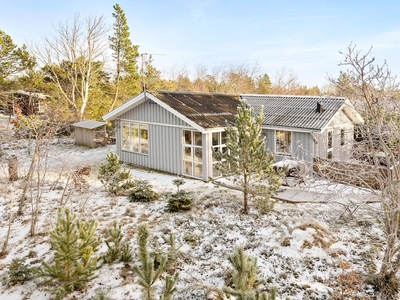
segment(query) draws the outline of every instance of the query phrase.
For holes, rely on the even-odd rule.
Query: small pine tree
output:
[[[189,210],[192,208],[193,202],[193,198],[192,193],[184,191],[180,191],[179,193],[169,194],[168,196],[167,211],[170,212],[178,212],[182,211]]]
[[[172,300],[172,297],[174,293],[176,290],[176,282],[179,275],[179,274],[180,273],[176,272],[173,277],[167,275],[165,279],[165,284],[164,291],[160,298],[160,300]]]
[[[107,156],[105,163],[101,165],[99,169],[99,173],[98,177],[109,193],[113,195],[117,195],[119,191],[121,191],[122,187],[124,183],[130,176],[130,170],[122,170],[121,166],[119,162],[119,155],[110,152]]]
[[[153,300],[152,288],[154,284],[161,274],[165,269],[166,265],[166,255],[161,255],[160,262],[157,268],[155,268],[154,263],[154,258],[150,254],[148,247],[148,241],[150,234],[147,224],[142,224],[138,226],[137,240],[139,247],[139,257],[140,265],[134,265],[133,268],[134,272],[138,275],[138,284],[142,286],[144,291],[143,294],[143,298],[147,300]]]
[[[258,195],[262,194],[264,197],[268,197],[277,191],[281,184],[282,176],[275,171],[273,167],[274,161],[274,156],[267,151],[265,144],[265,138],[261,138],[261,128],[263,120],[263,107],[261,107],[258,117],[254,117],[254,109],[246,104],[246,100],[242,100],[242,104],[238,109],[238,113],[235,118],[235,126],[228,126],[225,130],[228,136],[226,144],[228,151],[224,152],[215,152],[214,157],[219,163],[215,166],[221,172],[222,176],[230,180],[243,191],[244,207],[244,213],[248,213],[248,201],[250,195]],[[215,184],[223,185],[217,181],[213,180]]]
[[[257,259],[247,254],[242,247],[237,248],[233,254],[228,257],[228,259],[233,266],[232,275],[232,281],[234,288],[224,287],[223,290],[226,294],[234,296],[239,300],[276,300],[276,293],[275,289],[271,289],[271,292],[269,294],[259,291],[258,286],[263,282],[258,280],[258,276],[259,272],[257,265]]]
[[[152,186],[149,181],[145,180],[134,180],[131,188],[128,195],[128,199],[132,202],[150,202],[157,199],[158,198],[158,194],[154,191]]]
[[[108,263],[112,263],[121,256],[121,241],[123,237],[123,235],[121,230],[121,226],[118,222],[114,221],[112,227],[108,229],[108,233],[110,237],[108,241],[107,239],[105,242],[108,249],[106,254],[103,256],[103,260]]]
[[[95,276],[94,272],[97,268],[98,256],[95,255],[98,250],[100,239],[96,236],[97,222],[93,221],[87,222],[84,220],[78,220],[76,214],[72,214],[68,208],[60,208],[58,212],[58,218],[56,226],[50,234],[52,248],[54,252],[54,257],[51,263],[42,262],[42,267],[35,270],[38,275],[48,279],[46,283],[54,284],[59,287],[51,291],[56,294],[56,299],[62,299],[66,294],[75,290],[81,290],[87,282],[91,281]]]
[[[32,269],[29,268],[26,263],[24,259],[14,258],[11,262],[8,268],[8,270],[9,282],[13,284],[18,283],[18,282],[23,283],[33,278],[33,274]]]
[[[110,237],[108,241],[106,240],[105,242],[108,249],[106,254],[103,256],[103,260],[107,263],[112,264],[115,260],[119,259],[119,261],[127,263],[132,260],[131,248],[128,242],[122,243],[123,235],[120,224],[115,221],[112,226],[108,231]]]

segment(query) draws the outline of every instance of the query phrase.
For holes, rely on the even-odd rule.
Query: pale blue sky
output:
[[[76,12],[83,17],[90,15],[104,15],[108,23],[112,24],[113,5],[119,3],[127,17],[130,28],[132,42],[139,45],[141,53],[161,53],[166,55],[154,57],[156,66],[167,73],[174,65],[178,67],[186,64],[189,71],[201,62],[211,70],[214,65],[246,63],[253,66],[257,61],[262,67],[263,71],[271,76],[279,69],[285,68],[293,70],[298,76],[301,83],[308,86],[325,84],[327,74],[337,76],[339,72],[338,64],[342,58],[338,51],[345,51],[351,42],[366,50],[373,45],[373,54],[381,61],[386,60],[394,73],[400,76],[400,1],[342,0],[333,1],[291,0],[272,1],[252,0],[242,1],[230,0],[123,0],[119,1],[97,0],[0,0],[0,28],[12,37],[15,43],[21,44],[39,40],[45,35],[53,32],[52,25],[73,18]]]

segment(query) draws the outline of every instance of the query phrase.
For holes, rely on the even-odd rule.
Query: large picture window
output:
[[[202,149],[202,133],[200,132],[187,130],[183,130],[183,168],[184,168],[183,172],[185,175],[202,178],[203,174],[202,173],[202,165],[203,157],[202,159],[203,154]]]
[[[290,154],[291,152],[291,132],[289,131],[285,131],[277,130],[276,133],[276,152],[279,153],[285,153]]]
[[[122,150],[128,151],[145,154],[148,154],[148,124],[143,124],[123,122],[122,125]]]

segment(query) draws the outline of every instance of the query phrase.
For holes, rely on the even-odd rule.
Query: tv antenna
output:
[[[166,55],[164,54],[160,54],[146,53],[142,53],[140,54],[141,58],[141,68],[140,73],[142,80],[142,89],[144,93],[145,98],[146,96],[146,80],[148,72],[147,67],[147,63],[151,62],[151,58],[155,55]]]

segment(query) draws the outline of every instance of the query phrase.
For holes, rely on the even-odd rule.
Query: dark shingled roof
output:
[[[237,108],[240,104],[240,96],[232,94],[197,93],[185,92],[158,91],[156,92],[151,92],[152,95],[189,119],[205,129],[221,127],[225,127],[227,123],[232,125],[234,123],[237,112]]]
[[[258,114],[262,104],[264,107],[264,118],[263,125],[267,126],[293,128],[299,128],[311,130],[320,130],[331,120],[334,115],[346,101],[346,99],[341,97],[294,96],[284,95],[247,95],[245,94],[240,96],[247,101],[247,103],[254,107],[255,113]],[[320,103],[323,110],[322,112],[317,112],[317,103]]]

